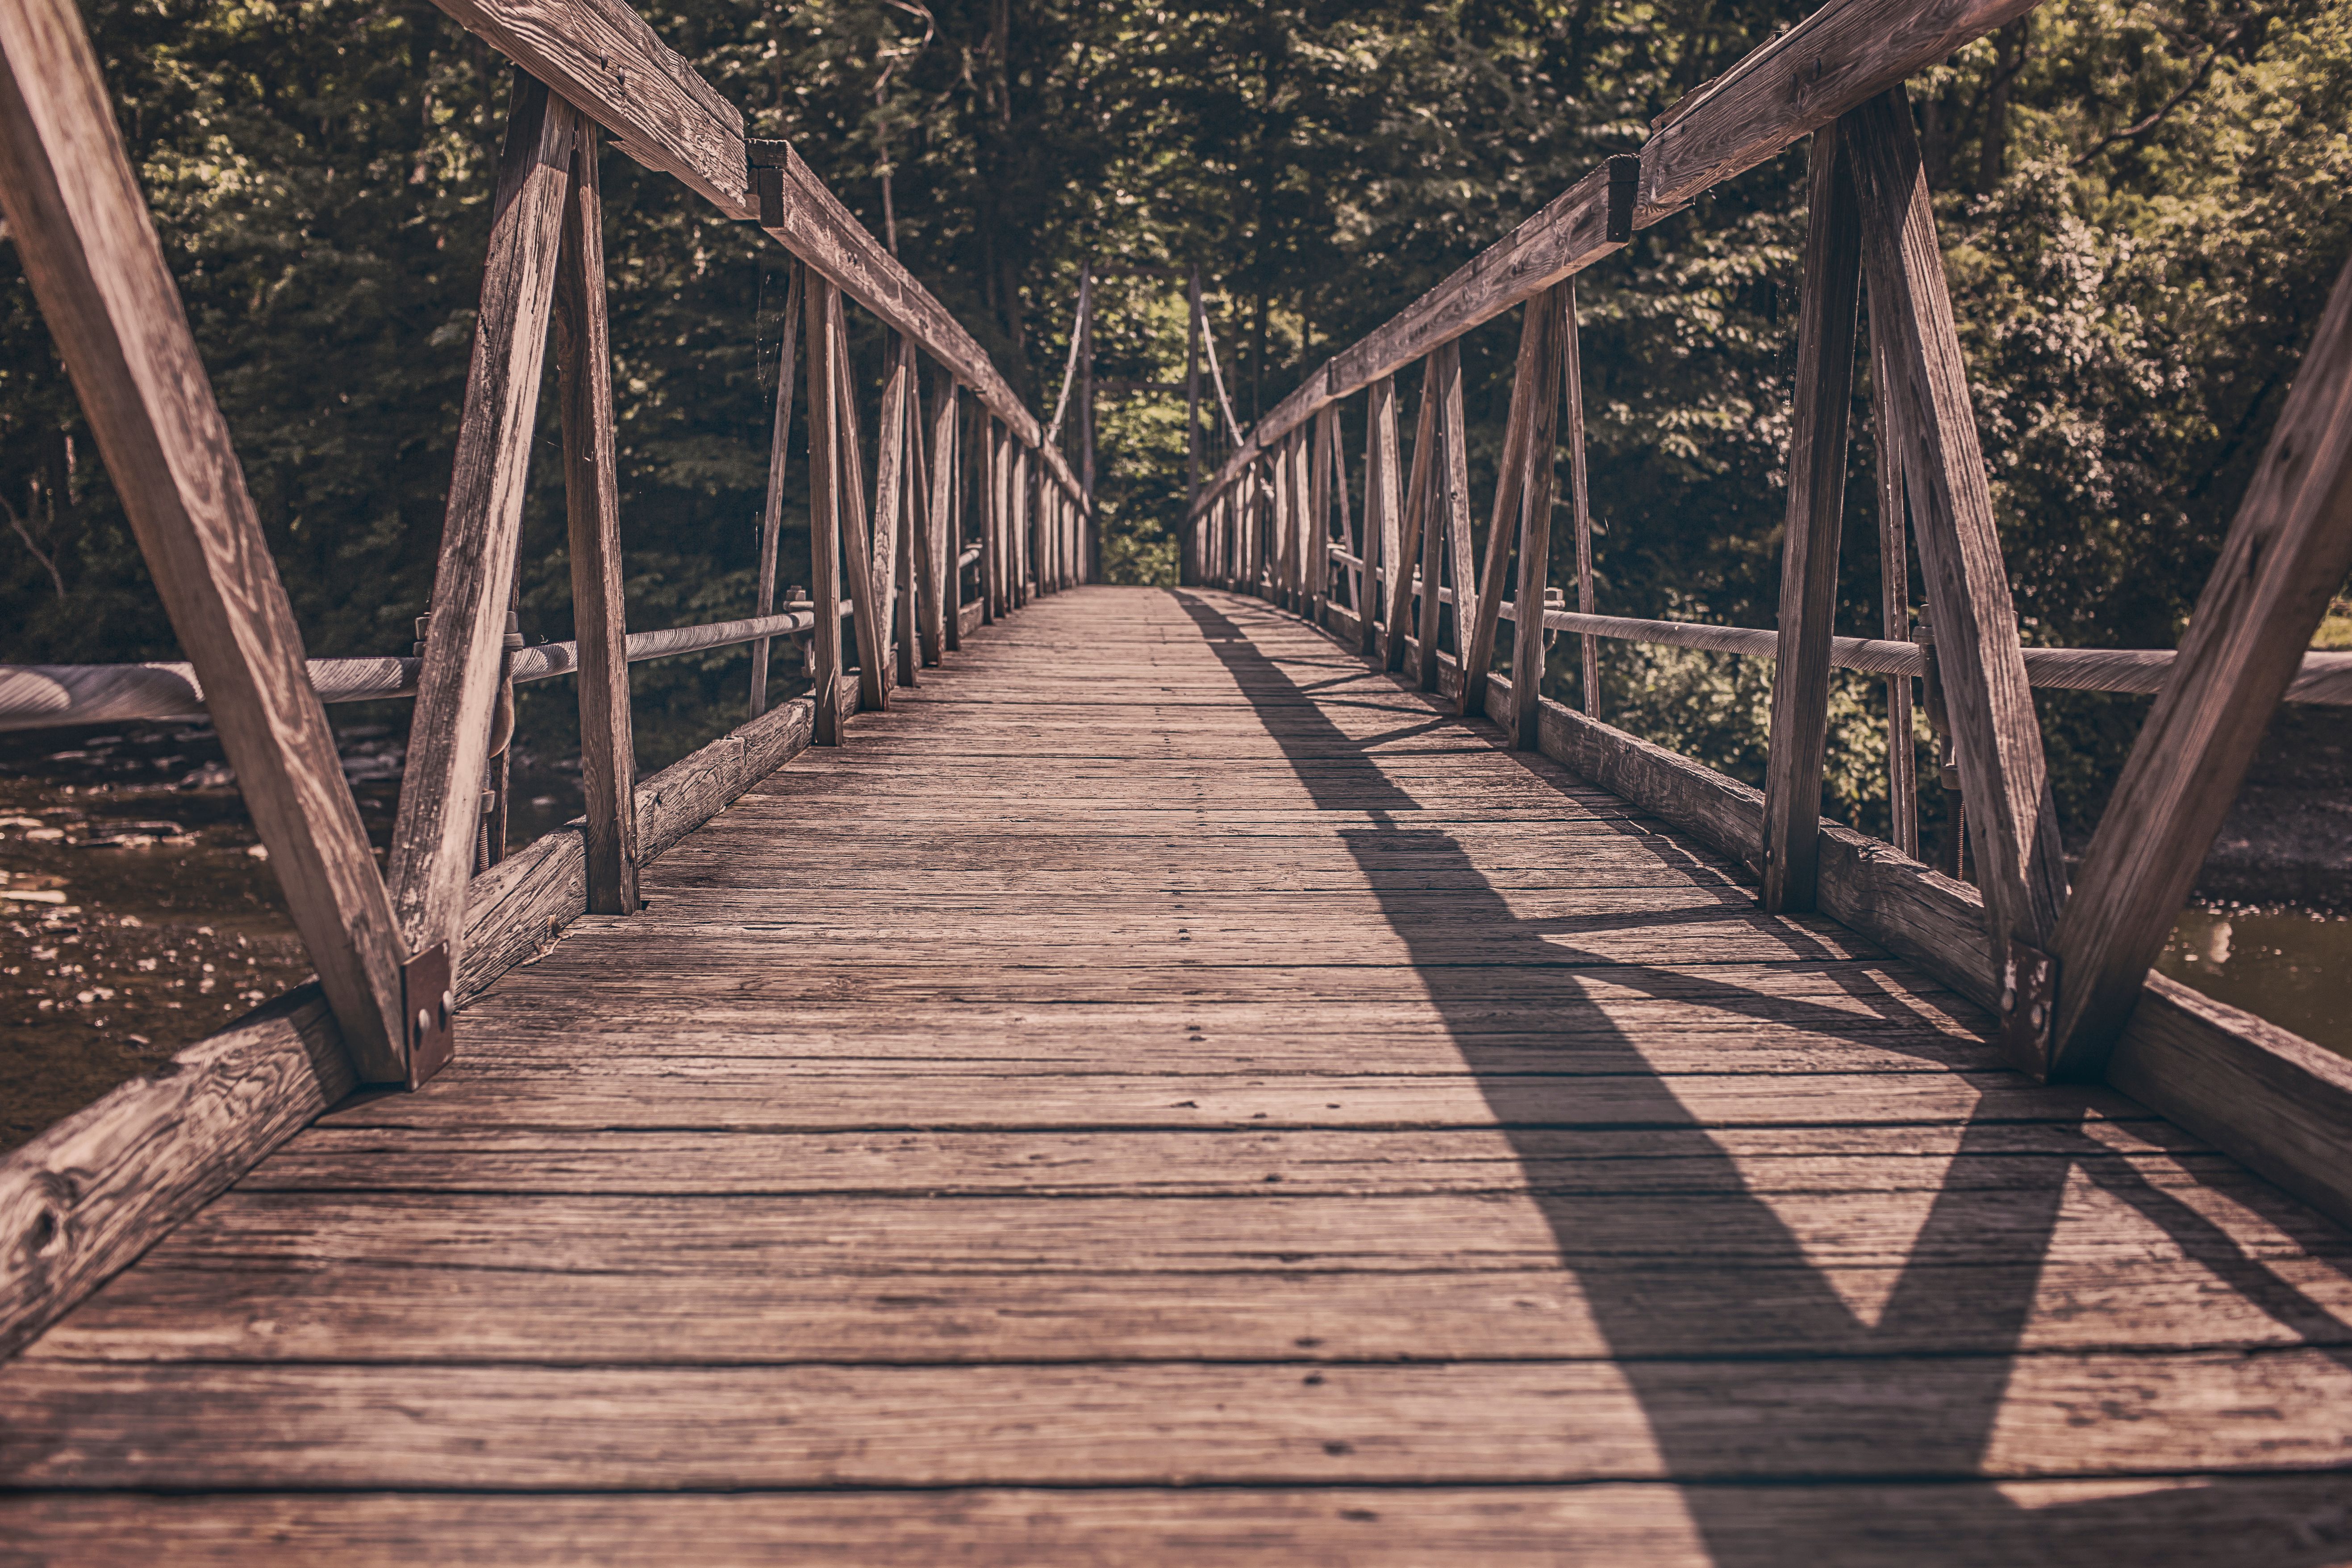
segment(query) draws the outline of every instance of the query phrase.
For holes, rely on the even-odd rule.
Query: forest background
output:
[[[1129,0],[682,1],[646,16],[766,136],[785,137],[977,336],[1034,405],[1057,383],[1082,263],[1099,270],[1098,377],[1181,381],[1186,349],[1181,275],[1197,267],[1242,422],[1609,155],[1637,150],[1654,117],[1811,8],[1767,0],[1495,0],[1432,4],[1150,4]],[[2007,559],[2029,643],[2085,646],[2173,646],[2352,238],[2352,6],[2344,0],[2055,0],[1912,83]],[[508,68],[424,0],[89,0],[84,14],[311,653],[398,652],[430,595],[508,87]],[[1579,278],[1601,610],[1769,626],[1774,623],[1804,187],[1802,146],[1726,184]],[[758,233],[608,151],[604,168],[630,622],[641,629],[749,613],[788,257]],[[0,251],[0,659],[64,663],[177,656],[173,640],[12,252]],[[1612,646],[1603,682],[1607,717],[1742,776],[1760,779],[1769,664]],[[1172,583],[1185,482],[1182,400],[1129,392],[1103,402],[1101,514],[1113,580]],[[740,716],[740,651],[637,669],[641,765],[656,767]],[[2070,837],[2084,832],[2145,706],[2133,699],[2044,693],[2045,728]],[[520,596],[527,636],[571,634],[551,396],[528,511]],[[1827,795],[1834,815],[1885,831],[1881,694],[1858,678],[1838,687]],[[1858,402],[1839,630],[1880,634],[1867,424]],[[1465,345],[1476,485],[1492,472],[1517,331],[1507,319]],[[572,745],[569,689],[528,692],[522,744],[559,755]],[[806,581],[805,465],[794,457],[783,580]]]

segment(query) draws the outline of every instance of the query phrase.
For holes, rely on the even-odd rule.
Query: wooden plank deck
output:
[[[2352,1552],[2352,1238],[2114,1092],[2041,1089],[1997,1066],[1980,1012],[1822,919],[1760,917],[1740,874],[1481,725],[1452,720],[1293,619],[1225,594],[1090,589],[1038,601],[826,752],[809,752],[647,870],[639,915],[589,918],[464,1015],[458,1063],[420,1092],[351,1102],[299,1137],[0,1372],[0,1562],[1039,1562],[2322,1563]]]

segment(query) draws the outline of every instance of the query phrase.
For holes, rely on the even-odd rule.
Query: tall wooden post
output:
[[[1558,369],[1549,357],[1554,350],[1547,297],[1539,296],[1526,304],[1509,408],[1475,614],[1457,620],[1464,682],[1460,709],[1466,715],[1484,712],[1486,675],[1491,665],[1502,600],[1529,466],[1537,455],[1530,438],[1540,412],[1548,418],[1559,402]],[[1554,453],[1547,447],[1539,456],[1546,465],[1552,464]]]
[[[1862,211],[1866,269],[1874,318],[1886,330],[1889,390],[1903,441],[1903,469],[1934,625],[1940,686],[1956,739],[1994,968],[2004,979],[2000,1009],[2004,1046],[2017,1065],[2038,1073],[2046,1068],[2048,1010],[2032,1006],[2048,977],[2048,952],[2067,884],[2058,825],[2006,575],[1915,131],[1904,94],[1896,88],[1847,114],[1838,125]]]
[[[875,570],[874,516],[869,510],[844,309],[837,289],[831,298],[832,368],[835,383],[843,555],[852,603],[856,642],[858,652],[860,706],[864,712],[887,711],[888,685],[886,659],[888,633],[882,600],[887,594],[887,577],[877,584]],[[888,426],[889,403],[886,397],[883,425]]]
[[[409,1077],[401,966],[406,952],[320,704],[308,680],[300,635],[131,164],[78,9],[68,0],[19,0],[0,8],[0,205],[41,313],[48,323],[176,635],[202,683],[207,707],[361,1080],[394,1082]]]
[[[811,598],[815,620],[809,643],[814,707],[813,742],[823,747],[840,744],[837,695],[843,667],[840,610],[842,581],[840,560],[841,517],[844,510],[839,409],[841,382],[834,363],[838,348],[831,325],[839,309],[836,285],[814,275],[806,291],[807,372],[811,465],[810,531],[812,570]]]
[[[1527,475],[1519,504],[1520,541],[1512,661],[1512,709],[1507,727],[1518,749],[1539,750],[1539,709],[1547,643],[1543,621],[1549,572],[1550,528],[1556,489],[1557,423],[1563,389],[1574,402],[1575,300],[1571,277],[1530,302],[1530,312],[1540,312],[1541,324],[1538,357],[1544,398],[1532,413],[1527,443]]]
[[[1811,152],[1808,235],[1801,283],[1797,369],[1762,842],[1761,904],[1768,915],[1812,910],[1816,894],[1820,797],[1824,762],[1831,651],[1847,460],[1861,264],[1860,220],[1836,123],[1814,132]]]
[[[620,545],[598,162],[599,131],[584,122],[575,141],[572,180],[565,214],[554,310],[563,450],[568,542],[579,665],[576,683],[581,733],[587,908],[594,913],[632,915],[638,908],[636,826],[634,810],[635,759],[627,666],[622,554]],[[765,553],[772,593],[772,546]]]
[[[1189,585],[1205,581],[1210,574],[1205,563],[1208,518],[1193,510],[1199,506],[1202,435],[1200,425],[1200,393],[1202,302],[1199,268],[1195,267],[1189,271],[1187,287],[1188,323],[1186,383],[1186,501],[1188,519],[1192,520],[1180,580]]]
[[[959,388],[943,366],[935,374],[929,461],[930,480],[925,517],[926,567],[919,611],[922,624],[922,645],[926,664],[941,664],[945,649],[954,646],[959,571],[956,559],[961,549],[952,525],[959,493]]]
[[[2265,731],[2336,591],[2352,570],[2352,265],[2341,272],[2257,470],[2191,618],[2177,658],[2104,812],[2055,935],[2058,993],[2051,1076],[2094,1081],[2101,1075]]]
[[[761,547],[753,614],[762,618],[773,612],[779,543],[782,517],[787,444],[791,425],[795,361],[806,268],[795,259],[791,265],[778,364],[776,404],[772,428],[768,478],[760,531]],[[765,712],[771,642],[763,637],[751,644],[750,716],[756,717]]]
[[[387,874],[412,952],[445,944],[452,974],[461,968],[465,886],[472,875],[493,713],[501,683],[505,634],[576,136],[585,121],[541,84],[517,71],[469,370]],[[423,1077],[412,1061],[410,1081]]]
[[[1911,640],[1908,534],[1901,460],[1902,437],[1893,429],[1894,407],[1885,392],[1890,373],[1885,367],[1884,334],[1876,323],[1874,311],[1870,333],[1872,400],[1881,577],[1882,635],[1892,642]],[[1912,676],[1906,674],[1887,678],[1888,778],[1892,843],[1904,854],[1916,860],[1920,854]]]
[[[1415,634],[1416,612],[1423,607],[1415,599],[1414,568],[1423,554],[1421,541],[1428,504],[1431,474],[1436,456],[1436,410],[1440,400],[1437,354],[1424,359],[1410,471],[1403,489],[1400,526],[1396,537],[1397,553],[1391,558],[1386,668],[1403,672],[1408,638]],[[1434,580],[1426,584],[1425,597],[1433,604]],[[1418,663],[1410,674],[1419,677]]]
[[[1560,321],[1562,373],[1566,409],[1564,441],[1568,455],[1579,614],[1595,613],[1592,528],[1590,511],[1584,409],[1581,382],[1580,338],[1572,277],[1562,285],[1567,288]],[[1580,636],[1580,703],[1587,716],[1600,717],[1598,638],[1587,632]]]
[[[1367,415],[1366,547],[1377,550],[1378,566],[1385,577],[1376,580],[1367,573],[1368,591],[1363,614],[1363,654],[1380,659],[1384,668],[1395,668],[1401,643],[1398,587],[1405,570],[1401,550],[1402,511],[1395,383],[1392,377],[1381,377],[1369,388]]]

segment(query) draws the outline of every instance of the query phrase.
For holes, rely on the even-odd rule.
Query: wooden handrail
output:
[[[1631,234],[1681,211],[1711,185],[1752,168],[1845,112],[2037,5],[2040,0],[1832,0],[1787,33],[1759,48],[1672,110],[1640,152],[1640,178],[1625,232],[1612,237],[1610,169],[1596,169],[1381,327],[1330,359],[1257,423],[1192,503],[1194,515],[1316,412],[1400,370],[1622,247]]]

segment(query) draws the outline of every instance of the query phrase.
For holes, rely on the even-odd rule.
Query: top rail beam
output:
[[[2040,0],[1833,0],[1672,108],[1642,150],[1631,230],[1647,227],[1687,207],[1709,187],[1760,163],[1842,114],[2035,6]],[[1321,408],[1352,394],[1621,248],[1626,240],[1610,237],[1608,171],[1595,170],[1380,328],[1326,362],[1263,418],[1196,498],[1195,514],[1233,484],[1243,471]]]
[[[760,215],[746,165],[747,144],[743,115],[660,38],[625,0],[433,0],[438,7],[604,128],[621,150],[645,166],[677,177],[733,220],[756,220]],[[845,208],[793,149],[783,160],[783,223],[765,231],[894,329],[908,335],[964,385],[1028,447],[1041,448],[1055,483],[1083,505],[1080,485],[1058,454],[1041,447],[1042,429],[977,341]]]

